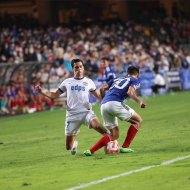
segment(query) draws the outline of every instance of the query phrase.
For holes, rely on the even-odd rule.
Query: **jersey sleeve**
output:
[[[89,80],[89,84],[90,86],[89,91],[92,92],[96,90],[96,86],[94,82],[90,79]]]
[[[105,81],[108,82],[110,80],[112,80],[116,78],[116,76],[113,66],[110,66],[106,68],[104,75]]]
[[[62,82],[58,88],[60,92],[64,93],[66,90],[66,80]]]
[[[107,81],[108,86],[111,87],[111,86],[114,82],[114,79],[110,79],[112,80]]]
[[[136,91],[139,87],[140,89],[140,81],[137,79],[131,81],[131,85],[129,86],[132,86]]]

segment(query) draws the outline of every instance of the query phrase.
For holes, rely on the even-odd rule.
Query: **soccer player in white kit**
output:
[[[66,111],[65,132],[66,142],[66,149],[71,151],[71,154],[76,154],[77,149],[78,141],[76,141],[76,137],[82,124],[84,124],[90,128],[94,129],[103,135],[107,135],[107,130],[102,126],[97,117],[92,110],[91,105],[89,101],[89,94],[91,93],[99,99],[101,98],[100,92],[96,88],[94,82],[90,79],[84,76],[84,65],[82,59],[72,59],[71,64],[73,69],[74,77],[64,80],[58,88],[56,92],[50,92],[43,88],[39,85],[35,86],[35,89],[39,91],[42,94],[48,97],[53,99],[58,98],[61,94],[66,93],[67,98],[66,102],[67,106]]]

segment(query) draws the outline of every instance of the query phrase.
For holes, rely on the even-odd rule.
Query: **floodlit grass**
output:
[[[188,155],[190,154],[190,92],[177,93],[151,97],[146,98],[147,105],[147,109],[141,109],[133,102],[129,100],[129,105],[137,111],[142,117],[144,121],[142,127],[136,137],[131,146],[136,152],[128,154],[105,155],[104,150],[99,150],[93,157],[87,157],[83,156],[83,151],[87,149],[97,141],[101,136],[93,130],[88,129],[83,125],[78,136],[79,144],[77,155],[73,156],[65,150],[64,133],[65,110],[60,110],[4,118],[0,118],[0,190],[61,190],[77,186],[82,183],[86,183],[110,176],[119,174],[144,167],[159,164],[164,161],[173,159],[177,157]],[[84,188],[84,189],[121,190],[186,190],[190,190],[190,159],[186,159],[169,165],[157,167],[127,176]],[[119,141],[121,145],[130,123],[120,122],[120,137]],[[99,104],[93,108],[101,120]]]

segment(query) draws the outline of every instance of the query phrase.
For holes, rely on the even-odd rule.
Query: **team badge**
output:
[[[88,83],[87,82],[83,82],[84,87],[85,86],[88,86]]]

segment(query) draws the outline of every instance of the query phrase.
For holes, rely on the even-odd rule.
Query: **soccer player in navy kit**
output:
[[[104,85],[100,90],[102,96],[106,90],[109,89],[102,100],[101,105],[101,112],[104,122],[104,126],[110,130],[111,134],[108,134],[103,137],[93,146],[88,150],[83,153],[87,156],[90,156],[96,151],[106,145],[109,141],[119,139],[119,131],[117,118],[131,123],[127,133],[126,137],[120,150],[121,153],[129,153],[134,151],[129,147],[131,143],[139,129],[142,123],[142,119],[138,113],[137,113],[131,108],[123,103],[124,100],[129,97],[133,99],[137,103],[139,104],[141,108],[145,108],[145,104],[143,100],[142,100],[137,96],[135,91],[140,87],[140,82],[138,78],[139,76],[139,69],[133,66],[129,66],[127,73],[127,76],[122,78],[118,78],[111,82],[111,81]]]
[[[110,58],[104,57],[101,59],[104,67],[104,74],[103,78],[99,78],[98,81],[103,82],[108,82],[116,78],[116,71],[115,71],[113,66],[109,63],[109,59]]]

